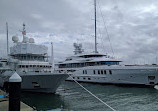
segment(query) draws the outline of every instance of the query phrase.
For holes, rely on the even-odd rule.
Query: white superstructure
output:
[[[68,77],[67,74],[61,73],[60,74],[55,72],[54,71],[52,67],[53,62],[49,62],[49,58],[48,53],[47,54],[48,49],[46,46],[42,45],[38,45],[34,43],[34,40],[35,39],[26,37],[25,24],[23,24],[23,32],[22,30],[23,37],[23,41],[21,42],[19,42],[19,40],[17,36],[13,36],[12,40],[14,41],[14,46],[10,48],[10,54],[8,55],[8,59],[0,59],[0,86],[5,88],[8,81],[8,78],[16,71],[22,78],[22,90],[37,92],[52,93],[54,93],[62,81],[63,81]]]

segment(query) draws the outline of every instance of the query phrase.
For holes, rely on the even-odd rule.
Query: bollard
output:
[[[21,92],[21,84],[22,80],[20,76],[15,72],[9,79],[9,111],[20,111],[20,106]]]

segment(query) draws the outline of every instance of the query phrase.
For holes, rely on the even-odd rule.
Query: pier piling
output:
[[[20,111],[20,107],[21,93],[21,84],[22,80],[20,76],[15,72],[9,79],[9,111]]]

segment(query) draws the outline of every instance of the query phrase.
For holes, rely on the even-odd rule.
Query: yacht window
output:
[[[84,76],[83,79],[86,79]]]
[[[95,74],[95,70],[93,70],[94,75]]]
[[[72,78],[75,79],[75,77]]]
[[[91,80],[91,78],[88,78],[88,80]]]
[[[71,60],[73,59],[69,58],[64,61],[67,61]]]
[[[26,60],[26,56],[23,56],[23,59]]]
[[[113,71],[109,70],[109,74],[112,74],[112,72]]]
[[[83,73],[84,75],[84,71],[83,69]]]
[[[101,74],[103,74],[103,70],[101,70]]]
[[[85,58],[98,57],[103,57],[105,55],[82,55],[84,56],[79,56]]]
[[[0,67],[2,67],[2,64],[0,64]]]
[[[104,74],[106,74],[106,70],[104,70]]]
[[[98,74],[100,74],[100,70],[98,70]]]
[[[110,62],[106,62],[106,65],[110,65]]]
[[[87,74],[87,70],[85,70],[85,74]]]
[[[76,78],[79,79],[79,77]]]

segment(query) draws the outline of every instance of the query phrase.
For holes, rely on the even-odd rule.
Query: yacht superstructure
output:
[[[21,42],[20,43],[17,36],[13,36],[12,39],[14,42],[14,46],[10,48],[10,54],[8,55],[8,59],[1,59],[0,62],[0,86],[2,87],[6,85],[8,81],[8,78],[16,71],[22,78],[22,90],[30,91],[35,92],[54,93],[62,81],[64,81],[68,76],[67,74],[61,73],[60,74],[54,71],[52,67],[53,65],[53,63],[49,61],[49,57],[47,52],[48,50],[48,48],[46,46],[42,45],[38,45],[34,43],[34,40],[35,39],[26,37],[26,35],[25,24],[23,24],[23,32],[22,30],[23,37],[23,41]]]

